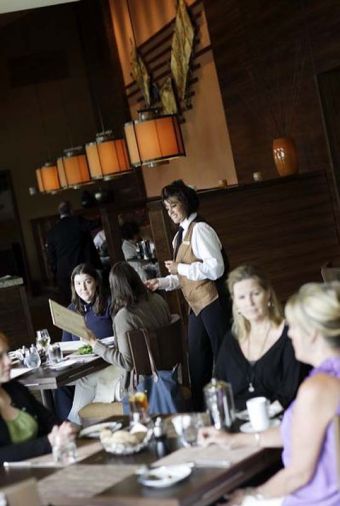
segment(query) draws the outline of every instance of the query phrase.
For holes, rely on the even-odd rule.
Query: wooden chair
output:
[[[164,370],[170,370],[178,364],[182,373],[180,376],[185,377],[184,371],[188,370],[187,358],[183,341],[180,316],[176,314],[171,316],[171,320],[169,324],[154,331],[143,331],[148,333],[152,352],[157,369]],[[137,376],[142,375],[148,375],[152,373],[148,354],[142,330],[137,329],[127,332],[134,368],[134,372]],[[122,404],[118,402],[111,403],[89,403],[78,412],[83,426],[87,426],[104,420],[114,415],[123,414]],[[188,385],[181,385],[181,393],[184,400],[189,400],[191,397],[191,392]]]
[[[149,338],[150,346],[156,369],[161,370],[172,370],[176,365],[180,366],[180,383],[182,378],[187,376],[183,371],[187,371],[188,366],[187,361],[187,356],[183,342],[181,320],[178,314],[171,315],[171,320],[169,324],[152,331],[148,331],[136,329],[127,333],[134,366],[134,372],[137,376],[142,375],[151,375],[152,371],[149,356],[145,342],[144,333],[146,331]],[[187,401],[191,396],[191,392],[189,386],[182,384],[181,391],[183,398]]]

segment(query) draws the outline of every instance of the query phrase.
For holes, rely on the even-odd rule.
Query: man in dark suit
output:
[[[70,277],[74,267],[83,262],[89,263],[100,270],[101,264],[99,256],[93,242],[90,231],[96,228],[99,225],[94,221],[87,220],[84,217],[72,215],[72,211],[70,203],[66,201],[62,201],[58,207],[60,219],[54,227],[49,232],[47,236],[47,242],[48,254],[52,271],[56,278],[61,298],[60,302],[66,305],[70,303],[71,299]]]

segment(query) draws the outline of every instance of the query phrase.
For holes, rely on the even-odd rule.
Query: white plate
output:
[[[77,363],[78,361],[79,360],[66,359],[68,360],[64,360],[55,364],[48,364],[48,368],[52,370],[61,370],[69,367]]]
[[[80,431],[79,433],[79,437],[99,438],[101,430],[105,429],[109,429],[113,432],[116,431],[122,427],[122,423],[118,422],[102,422],[104,423],[99,423],[85,428]]]
[[[94,353],[83,354],[73,353],[72,353],[72,354],[68,356],[72,358],[71,359],[75,358],[79,359],[80,358],[84,359],[97,357],[99,356]]]
[[[192,469],[189,465],[182,464],[184,465],[163,466],[153,469],[148,470],[147,472],[139,476],[138,481],[142,484],[149,487],[159,488],[163,488],[171,486],[191,475]]]
[[[244,433],[252,433],[259,432],[261,431],[256,431],[253,427],[250,422],[246,422],[240,426],[240,431]],[[280,421],[279,419],[272,419],[267,429],[279,426],[281,422]]]
[[[78,341],[64,341],[57,343],[59,344],[62,351],[64,351],[71,352],[76,351],[81,347],[85,345],[86,343],[80,340],[76,340]],[[114,341],[114,336],[110,336],[100,340],[100,342],[104,343],[105,344],[112,344]]]

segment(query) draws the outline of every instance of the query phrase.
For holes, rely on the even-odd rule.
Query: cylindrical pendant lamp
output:
[[[90,173],[92,179],[99,179],[103,177],[102,169],[99,157],[99,155],[97,147],[97,143],[94,141],[95,142],[90,142],[85,145],[85,149]]]
[[[86,152],[90,169],[91,177],[95,179],[99,178],[110,179],[118,174],[132,170],[128,156],[126,144],[124,139],[114,139],[111,131],[107,131],[96,134],[96,142],[93,142],[86,144]]]
[[[153,109],[139,111],[139,119],[128,123],[124,126],[128,149],[132,165],[139,166],[154,166],[174,158],[186,155],[182,136],[177,115],[168,115],[160,116],[157,110]]]
[[[87,161],[83,147],[77,147],[64,150],[63,163],[65,174],[66,179],[68,186],[72,186],[77,189],[79,186],[90,182],[90,175],[88,166]]]
[[[56,163],[52,162],[46,162],[41,168],[36,170],[36,173],[39,191],[47,193],[54,193],[58,191],[61,187],[58,174]]]
[[[61,188],[66,189],[68,185],[66,177],[64,164],[63,161],[63,157],[59,157],[57,160],[57,169]]]

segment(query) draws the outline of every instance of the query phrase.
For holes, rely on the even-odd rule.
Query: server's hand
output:
[[[178,274],[178,263],[174,261],[170,260],[164,262],[165,264],[165,266],[170,274],[174,274],[172,275]]]

